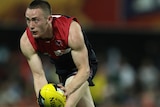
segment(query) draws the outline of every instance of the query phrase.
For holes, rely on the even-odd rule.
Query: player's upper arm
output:
[[[73,59],[78,69],[86,69],[83,71],[89,70],[88,57],[88,53],[84,40],[83,34],[81,28],[81,27],[77,22],[73,21],[71,24],[69,33],[69,37],[68,42],[70,47],[72,48],[72,53],[71,51]]]
[[[20,47],[22,52],[27,59],[28,62],[31,69],[34,74],[39,74],[44,73],[40,71],[43,71],[42,63],[40,58],[32,46],[27,36],[26,32],[25,31],[20,40]]]

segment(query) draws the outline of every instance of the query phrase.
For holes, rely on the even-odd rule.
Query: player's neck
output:
[[[52,25],[49,25],[47,29],[45,34],[45,38],[42,39],[48,39],[48,40],[53,38],[54,37],[53,32]]]

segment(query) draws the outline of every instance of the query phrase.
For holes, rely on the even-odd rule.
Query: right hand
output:
[[[40,92],[38,98],[38,103],[40,107],[44,107],[44,99],[40,94]]]

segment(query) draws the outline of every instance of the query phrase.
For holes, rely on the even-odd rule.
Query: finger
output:
[[[58,85],[57,83],[57,87],[61,88],[59,87],[65,87],[61,84],[63,83],[59,83]]]

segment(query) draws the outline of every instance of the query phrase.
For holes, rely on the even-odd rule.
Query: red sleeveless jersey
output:
[[[75,64],[74,63],[71,53],[71,49],[68,45],[68,38],[70,25],[73,20],[76,21],[77,21],[77,19],[73,17],[64,16],[60,15],[53,15],[53,23],[52,21],[53,32],[54,38],[50,40],[40,39],[35,39],[29,29],[30,28],[26,28],[27,36],[29,40],[36,52],[39,52],[50,56],[51,62],[55,64],[56,69],[56,73],[60,76],[62,84],[63,83],[65,83],[66,78],[72,75],[75,75],[75,72],[77,72],[77,68]],[[84,38],[86,46],[88,50],[89,66],[90,64],[91,70],[90,76],[88,80],[89,81],[89,85],[94,85],[92,81],[92,79],[94,76],[97,70],[97,60],[96,56],[88,39],[84,32]]]
[[[60,56],[64,54],[69,53],[71,50],[72,49],[68,47],[68,38],[70,25],[73,20],[76,21],[77,21],[77,19],[73,17],[69,17],[60,15],[53,15],[52,27],[53,29],[53,35],[54,35],[53,39],[49,40],[41,39],[38,38],[38,39],[33,38],[32,34],[29,29],[29,28],[26,29],[27,33],[27,35],[32,45],[35,50],[35,51],[40,52],[44,54],[49,55],[51,58],[56,59]]]

